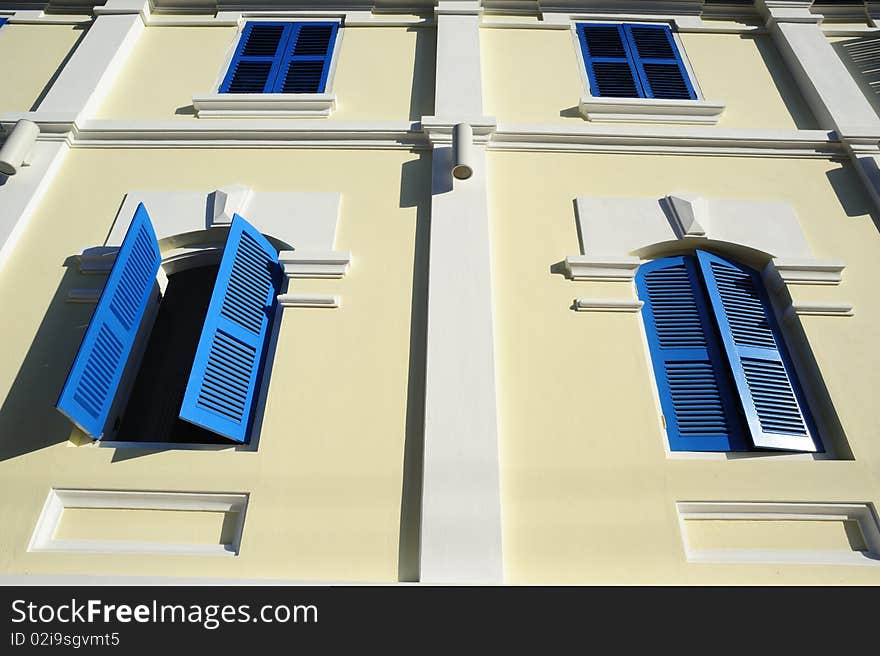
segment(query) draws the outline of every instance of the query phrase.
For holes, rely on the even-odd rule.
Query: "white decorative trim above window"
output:
[[[586,120],[606,122],[678,123],[713,125],[717,124],[725,108],[725,104],[703,100],[676,100],[662,99],[583,97],[580,101],[578,107],[581,114]]]
[[[326,252],[304,251],[280,251],[279,256],[279,262],[283,267],[288,278],[341,278],[347,273],[351,260],[351,255],[350,251],[340,252],[334,251]]]
[[[307,294],[282,294],[278,296],[278,302],[281,307],[299,307],[322,308],[338,308],[341,302],[339,295]]]
[[[633,256],[591,256],[579,255],[579,256],[566,256],[564,263],[567,275],[573,280],[598,281],[632,281],[640,263],[640,258]]]
[[[830,259],[825,260],[800,258],[775,258],[772,262],[780,280],[787,284],[793,284],[836,285],[840,284],[845,265],[842,261]]]
[[[575,310],[579,312],[585,311],[602,312],[638,312],[644,304],[641,300],[633,299],[606,299],[584,298],[579,298],[574,301]]]
[[[236,556],[239,550],[248,500],[248,494],[221,494],[207,493],[56,489],[50,491],[38,520],[27,551],[83,552],[98,553],[137,553],[183,555],[213,555]],[[99,539],[100,540],[60,539],[55,537],[65,508],[213,512],[234,514],[236,523],[229,542],[217,544],[200,543],[196,544],[179,544]]]
[[[308,94],[228,94],[215,93],[193,96],[193,105],[197,118],[312,118],[329,116],[336,107],[336,95],[332,93]]]

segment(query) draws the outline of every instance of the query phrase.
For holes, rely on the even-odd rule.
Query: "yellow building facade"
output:
[[[0,62],[8,62],[0,92],[0,303],[7,311],[0,365],[0,506],[4,520],[0,567],[1,582],[377,582],[553,584],[880,584],[880,422],[870,410],[880,362],[873,346],[880,315],[873,301],[880,242],[880,116],[869,62],[880,25],[871,3],[750,2],[398,1],[299,3],[110,0],[101,6],[0,4]],[[254,328],[246,377],[236,378],[244,341],[228,346],[229,319]],[[254,306],[234,305],[254,290],[270,294]],[[118,288],[132,291],[124,309],[113,305]],[[141,227],[156,251],[133,244]]]

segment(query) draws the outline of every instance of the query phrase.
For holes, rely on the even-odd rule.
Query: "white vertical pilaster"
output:
[[[428,297],[423,487],[421,524],[420,581],[431,583],[500,583],[503,579],[500,484],[492,293],[485,140],[494,122],[483,117],[478,1],[450,2],[443,0],[437,6],[437,53],[435,117],[422,117],[433,144],[432,187]],[[476,123],[479,137],[472,150],[473,175],[465,180],[453,180],[451,136],[455,123]]]
[[[29,158],[29,166],[24,166],[13,176],[7,177],[0,175],[0,269],[4,265],[25,227],[44,192],[49,186],[69,149],[66,143],[59,141],[37,141]]]
[[[869,131],[880,131],[880,119],[820,28],[823,16],[810,13],[810,0],[757,0],[756,4],[763,13],[772,36],[799,87],[823,128],[836,130],[842,137],[851,134],[863,134]]]
[[[810,0],[756,0],[756,5],[765,17],[768,28],[800,89],[823,128],[835,131],[846,146],[860,176],[876,206],[880,209],[880,174],[878,170],[880,151],[876,146],[880,138],[880,119],[843,62],[839,57],[820,28],[823,16],[810,13]]]
[[[37,109],[38,113],[70,116],[71,120],[76,121],[90,117],[109,91],[116,77],[121,70],[144,28],[143,13],[148,10],[148,4],[141,0],[109,0],[104,7],[97,7],[95,19],[63,70]]]
[[[439,0],[436,10],[437,38],[436,53],[435,116],[439,118],[458,117],[479,118],[483,115],[480,41],[479,28],[481,9],[477,1]]]

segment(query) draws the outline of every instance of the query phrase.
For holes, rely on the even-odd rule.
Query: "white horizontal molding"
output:
[[[599,9],[594,11],[573,13],[542,11],[541,16],[526,20],[517,20],[486,13],[481,24],[481,28],[534,29],[570,29],[571,23],[588,21],[643,22],[674,23],[677,32],[742,34],[747,33],[766,32],[764,26],[731,21],[725,22],[718,20],[706,22],[698,15],[682,15],[668,12],[661,12],[661,15],[642,13],[619,13],[619,9],[609,7],[609,13],[599,13]]]
[[[577,255],[566,257],[564,262],[567,275],[573,280],[596,281],[632,281],[640,264],[640,258],[633,256],[599,256]]]
[[[69,15],[59,14],[61,15],[47,14],[41,10],[18,10],[11,14],[4,12],[0,12],[0,17],[7,17],[9,24],[41,24],[64,25],[73,25],[88,24],[93,21],[92,16],[77,15],[73,14]]]
[[[280,251],[279,260],[288,278],[342,278],[348,271],[351,260],[351,251],[328,251],[324,252],[312,251],[300,251]]]
[[[497,127],[496,118],[483,116],[477,117],[460,117],[454,118],[430,116],[423,116],[419,125],[431,144],[446,144],[452,142],[452,135],[455,124],[466,123],[471,126],[474,144],[485,144],[490,140]]]
[[[880,566],[880,527],[870,505],[862,503],[733,502],[680,502],[676,505],[688,562],[714,563],[763,563],[853,565]],[[840,551],[717,549],[698,550],[690,548],[685,522],[692,520],[815,521],[853,521],[857,523],[864,539],[868,551]]]
[[[639,311],[643,305],[642,300],[632,299],[608,299],[586,298],[577,298],[574,302],[574,307],[577,312],[625,312],[630,313]]]
[[[674,123],[716,125],[726,107],[723,103],[700,100],[675,100],[665,99],[585,97],[580,100],[578,107],[582,116],[588,120],[607,122]]]
[[[338,308],[341,303],[340,297],[336,295],[312,294],[302,294],[288,293],[277,296],[280,307],[296,307],[319,308]]]
[[[783,283],[790,284],[839,285],[842,279],[842,272],[846,265],[842,260],[830,259],[786,258],[773,258],[772,264]]]
[[[52,488],[49,492],[28,546],[30,552],[52,551],[59,552],[124,553],[191,555],[218,555],[233,556],[238,554],[248,498],[246,493],[212,493],[61,489]],[[176,511],[228,512],[237,513],[237,526],[231,542],[223,544],[177,544],[112,540],[58,540],[55,536],[65,508],[128,509]]]
[[[90,304],[96,304],[100,298],[103,289],[72,289],[68,291],[67,302],[71,303]]]
[[[701,126],[625,125],[568,125],[500,123],[489,144],[489,149],[576,152],[609,152],[729,155],[755,155],[769,157],[808,157],[825,158],[843,153],[845,148],[834,133],[822,130],[765,130],[733,129]]]
[[[218,94],[193,95],[193,105],[197,118],[308,118],[329,116],[336,107],[336,95],[331,93],[299,94]]]
[[[844,302],[820,302],[798,301],[792,304],[787,312],[786,318],[791,318],[790,313],[798,315],[833,316],[839,316],[848,317],[854,315],[853,304]]]
[[[108,247],[101,246],[87,249],[81,254],[77,256],[79,272],[86,275],[107,275],[111,270],[115,261],[119,248],[118,246]]]

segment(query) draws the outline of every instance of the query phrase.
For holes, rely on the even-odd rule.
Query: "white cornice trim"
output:
[[[0,115],[0,122],[7,130],[21,119],[34,120],[42,129],[38,141],[62,141],[74,147],[216,147],[220,148],[287,147],[399,149],[422,149],[434,144],[450,144],[453,124],[464,120],[472,125],[476,144],[485,143],[490,150],[605,152],[827,158],[846,154],[846,147],[834,132],[819,130],[766,130],[734,129],[703,126],[556,124],[496,124],[492,117],[449,120],[426,116],[422,123],[407,121],[327,121],[320,119],[267,119],[256,122],[246,119],[179,120],[174,121],[90,120],[77,124],[72,116],[34,112],[17,112]]]
[[[578,110],[587,120],[609,122],[674,123],[716,125],[726,107],[724,103],[701,100],[679,100],[636,98],[631,99],[619,98],[585,97],[579,101]]]
[[[623,312],[630,313],[639,311],[643,305],[643,301],[634,299],[607,299],[585,298],[577,298],[574,302],[574,309],[579,312],[587,311],[596,312]]]
[[[834,259],[775,258],[772,262],[782,281],[787,284],[802,284],[835,285],[841,284],[842,272],[846,265],[843,261]]]
[[[284,294],[278,295],[278,302],[281,307],[330,308],[338,308],[342,302],[338,295],[308,294]]]
[[[75,25],[90,24],[93,20],[93,16],[71,15],[47,15],[43,10],[19,10],[12,13],[0,12],[0,17],[7,17],[8,24],[37,24],[60,25]]]
[[[569,278],[576,281],[632,281],[640,264],[640,258],[633,256],[595,256],[578,255],[565,257],[564,265]]]
[[[207,94],[192,96],[193,105],[197,118],[281,118],[328,117],[336,107],[336,95],[331,93],[311,94],[225,94]]]
[[[501,123],[492,138],[488,148],[496,150],[522,150],[588,152],[608,152],[767,156],[772,157],[810,157],[825,158],[843,155],[843,147],[834,134],[823,130],[745,130],[687,126],[627,126],[624,130],[616,126],[597,126],[507,124]]]
[[[793,318],[791,314],[801,315],[824,316],[842,316],[847,317],[854,316],[854,311],[852,303],[840,302],[817,302],[799,301],[793,303],[784,316],[787,320]]]
[[[329,251],[325,252],[299,251],[280,251],[279,256],[279,261],[283,268],[287,278],[343,278],[348,271],[351,260],[351,251]]]
[[[72,289],[68,291],[67,302],[71,303],[88,304],[97,304],[98,301],[102,292],[102,289]]]

